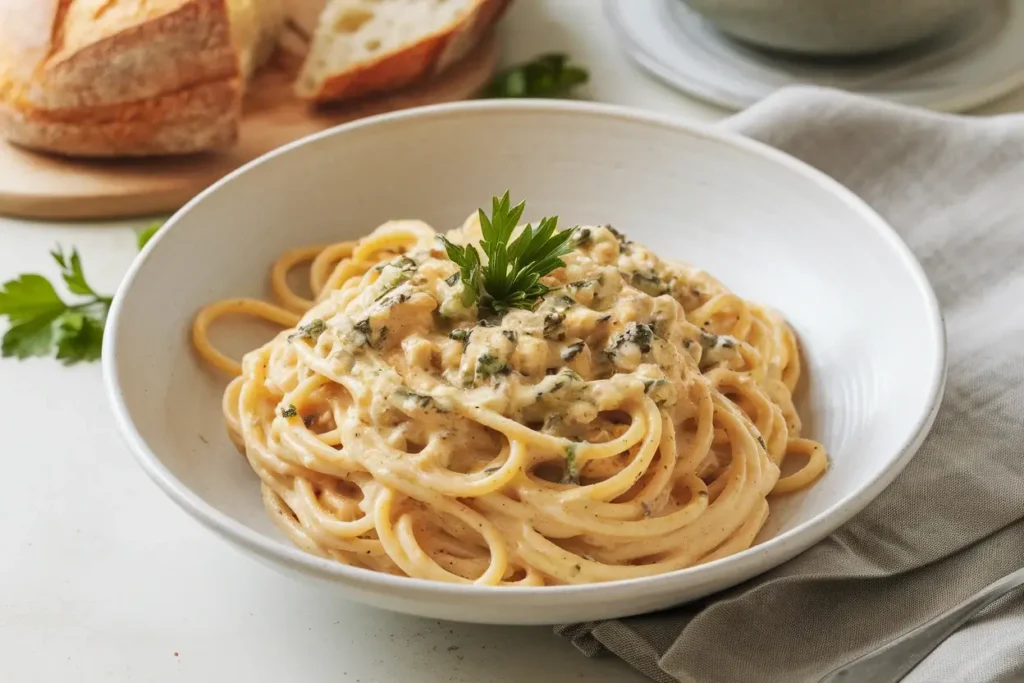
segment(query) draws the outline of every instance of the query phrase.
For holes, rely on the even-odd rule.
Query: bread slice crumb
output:
[[[318,101],[336,101],[396,89],[437,74],[466,54],[478,41],[483,31],[493,23],[507,4],[507,0],[329,0],[320,16],[305,63],[295,85],[296,94],[303,99]]]

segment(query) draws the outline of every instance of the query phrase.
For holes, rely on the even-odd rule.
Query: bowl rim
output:
[[[672,590],[679,582],[710,583],[725,574],[745,578],[766,571],[825,538],[875,499],[900,473],[924,441],[938,413],[946,382],[946,333],[937,298],[918,260],[889,224],[863,200],[829,176],[790,155],[765,144],[722,129],[632,107],[588,102],[531,100],[477,100],[425,106],[368,117],[301,138],[258,157],[216,181],[179,209],[133,261],[118,289],[109,313],[101,360],[106,394],[122,437],[147,475],[167,496],[202,525],[251,552],[274,563],[283,563],[308,574],[372,590],[383,590],[397,595],[420,595],[539,602],[558,597],[598,596],[605,601],[640,593],[650,595]],[[328,138],[396,122],[442,118],[465,111],[484,115],[495,112],[558,113],[622,120],[666,129],[725,144],[775,163],[801,175],[842,200],[895,251],[928,308],[929,338],[935,346],[927,404],[920,410],[909,433],[888,465],[858,490],[852,491],[812,518],[749,549],[708,563],[656,575],[588,584],[530,587],[459,584],[385,574],[318,557],[258,532],[213,507],[178,479],[160,460],[135,428],[120,388],[122,377],[117,363],[124,297],[165,235],[198,204],[256,166],[271,162],[277,157]]]

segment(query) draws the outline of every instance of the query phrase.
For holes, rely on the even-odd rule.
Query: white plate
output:
[[[809,84],[842,89],[900,103],[950,112],[968,111],[997,99],[1024,85],[1024,1],[1012,0],[979,3],[978,11],[953,30],[920,46],[870,60],[826,61],[797,60],[768,54],[724,37],[681,0],[605,0],[606,14],[628,55],[645,70],[674,88],[725,108],[743,109],[786,85]]]
[[[917,261],[884,221],[856,197],[824,175],[783,154],[746,139],[631,110],[577,103],[474,102],[405,111],[358,122],[288,145],[228,176],[181,209],[134,263],[111,310],[103,357],[106,386],[121,430],[146,472],[178,505],[216,533],[265,562],[352,598],[385,608],[429,617],[492,623],[534,624],[599,619],[649,611],[707,595],[774,567],[819,541],[870,502],[902,469],[923,440],[938,407],[944,376],[944,334],[936,299]],[[775,306],[791,321],[804,345],[807,381],[800,400],[810,434],[826,444],[833,460],[831,470],[811,489],[773,508],[764,542],[740,554],[691,569],[655,577],[576,587],[496,588],[444,584],[390,576],[349,567],[306,554],[279,535],[262,508],[257,479],[227,439],[219,410],[224,381],[206,370],[191,350],[188,330],[196,310],[212,300],[237,295],[266,295],[267,269],[280,253],[297,245],[355,238],[394,217],[419,217],[438,227],[455,226],[474,208],[506,188],[528,201],[528,218],[557,212],[566,224],[610,222],[665,255],[702,265],[740,294]]]

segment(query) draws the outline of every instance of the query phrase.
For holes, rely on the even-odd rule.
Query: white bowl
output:
[[[760,47],[788,52],[838,56],[877,53],[904,47],[924,40],[952,27],[980,4],[977,0],[681,0],[729,35]]]
[[[939,404],[944,378],[944,333],[936,299],[917,261],[885,222],[855,196],[824,175],[779,152],[743,138],[654,115],[610,107],[576,103],[474,102],[404,111],[351,124],[293,143],[252,163],[210,188],[177,213],[132,266],[111,309],[103,357],[106,385],[121,431],[147,473],[184,510],[228,541],[266,563],[348,597],[387,609],[436,618],[490,623],[531,624],[582,621],[640,613],[691,600],[735,584],[782,563],[826,536],[870,502],[904,467],[925,436]],[[566,224],[610,222],[665,255],[702,266],[741,295],[775,306],[791,321],[803,345],[807,380],[799,400],[809,435],[825,443],[832,457],[831,469],[809,490],[774,505],[761,543],[735,556],[661,576],[594,585],[533,588],[489,588],[400,578],[345,566],[301,552],[276,531],[262,507],[257,479],[226,437],[220,407],[224,380],[208,371],[191,350],[188,331],[194,315],[204,304],[223,297],[267,294],[267,269],[281,252],[299,245],[355,238],[394,217],[415,217],[448,228],[505,188],[529,202],[527,218],[558,213]]]

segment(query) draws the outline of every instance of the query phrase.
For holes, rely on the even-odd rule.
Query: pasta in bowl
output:
[[[278,150],[214,185],[173,217],[133,264],[110,310],[103,354],[105,382],[118,426],[145,472],[177,505],[234,547],[325,592],[408,614],[485,623],[548,624],[637,614],[695,599],[752,577],[809,548],[870,502],[900,471],[926,434],[942,391],[944,350],[938,306],[920,268],[884,221],[825,175],[749,140],[647,114],[583,104],[492,102],[440,106],[361,121]],[[507,187],[528,209],[489,197]]]
[[[289,252],[275,265],[278,306],[242,298],[216,303],[201,311],[192,331],[196,347],[209,364],[236,376],[223,397],[227,427],[262,482],[262,498],[273,520],[301,549],[355,566],[415,578],[494,585],[538,585],[600,582],[663,573],[724,557],[750,547],[768,516],[767,496],[801,489],[820,475],[828,462],[822,445],[800,437],[800,420],[791,398],[801,370],[795,334],[777,313],[738,297],[701,270],[664,261],[607,224],[556,231],[556,218],[515,230],[524,205],[511,206],[507,192],[488,217],[481,211],[444,239],[421,221],[388,221],[362,240]],[[227,313],[251,314],[289,327],[237,363],[216,349],[207,336],[210,322]],[[290,290],[285,273],[303,259],[311,259],[312,302]],[[780,467],[790,454],[807,457],[799,470],[780,479]]]

